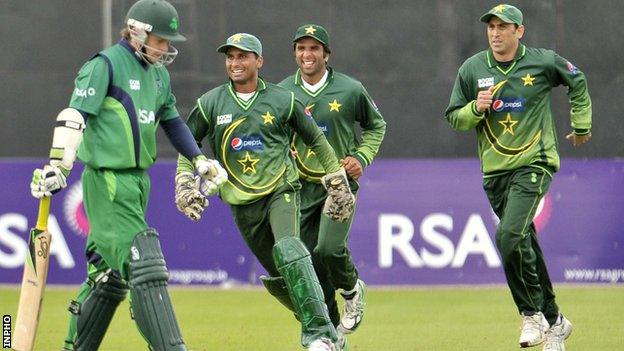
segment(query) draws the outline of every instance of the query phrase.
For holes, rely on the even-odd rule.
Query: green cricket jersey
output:
[[[176,99],[171,91],[169,73],[164,66],[145,65],[135,56],[134,50],[127,41],[123,41],[101,52],[82,67],[75,81],[75,87],[69,106],[90,115],[77,156],[87,165],[96,169],[104,168],[111,169],[148,169],[156,160],[156,129],[159,122],[180,116],[175,106]]]
[[[512,64],[506,68],[501,67],[494,58],[491,49],[481,52],[466,60],[459,70],[446,113],[446,118],[453,128],[464,131],[476,128],[478,140],[478,152],[480,157],[482,172],[486,175],[502,171],[512,170],[527,165],[547,165],[558,171],[560,164],[556,133],[551,109],[550,89],[562,84],[568,87],[568,95],[571,106],[571,125],[577,134],[588,133],[591,127],[591,103],[584,74],[571,63],[551,50],[530,48],[520,44],[515,58]],[[476,112],[476,101],[478,91],[487,89],[495,86],[492,107],[482,115]]]
[[[228,182],[220,188],[220,197],[229,204],[236,205],[251,203],[271,193],[286,181],[297,184],[298,176],[289,145],[291,136],[295,131],[304,142],[311,146],[327,172],[336,172],[340,167],[337,158],[323,134],[311,118],[305,114],[303,106],[290,91],[259,79],[257,89],[253,97],[247,101],[238,98],[231,81],[206,93],[197,101],[197,105],[190,114],[187,123],[198,144],[205,136],[217,160],[224,166],[228,173]],[[180,155],[177,170],[192,170],[192,164]]]
[[[311,114],[340,159],[349,156],[356,157],[364,168],[372,162],[378,151],[386,130],[386,123],[373,100],[360,82],[346,75],[328,68],[328,78],[324,85],[315,92],[308,91],[303,84],[300,71],[282,81],[279,85],[295,93],[296,98],[306,106],[306,113]],[[293,139],[293,146],[297,152],[296,161],[301,177],[307,180],[318,182],[325,172],[315,152],[305,144],[299,135],[295,135]],[[356,121],[362,127],[361,142],[357,137],[355,125]]]

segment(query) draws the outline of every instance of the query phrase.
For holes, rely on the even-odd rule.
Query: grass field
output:
[[[358,332],[349,337],[350,351],[480,350],[516,350],[520,320],[515,313],[512,301],[505,287],[486,287],[482,288],[464,288],[368,289],[366,317]],[[292,316],[266,293],[258,288],[233,290],[172,288],[171,292],[178,318],[189,350],[209,350],[292,351],[299,350],[299,326]],[[557,286],[558,303],[574,325],[574,332],[566,344],[568,351],[624,350],[624,286]],[[36,350],[59,350],[65,336],[67,319],[66,306],[76,290],[69,288],[52,288],[46,292]],[[100,350],[147,350],[130,318],[126,301],[119,309]],[[18,298],[18,288],[2,287],[0,291],[0,313],[15,315]]]

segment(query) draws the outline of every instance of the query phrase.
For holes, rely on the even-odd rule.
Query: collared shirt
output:
[[[75,81],[75,87],[69,106],[90,115],[77,156],[87,165],[93,168],[124,169],[136,168],[147,169],[154,163],[157,154],[156,141],[156,128],[160,121],[166,121],[180,116],[175,106],[176,100],[171,90],[169,73],[165,67],[149,65],[136,56],[135,51],[127,40],[122,41],[101,52],[82,66]]]
[[[306,87],[299,70],[293,75],[283,80],[279,85],[295,93],[296,98],[303,102],[306,107],[306,112],[312,116],[334,149],[338,158],[353,156],[365,167],[371,164],[378,151],[386,131],[386,124],[382,115],[371,97],[362,84],[358,81],[344,74],[335,71],[329,67],[327,79],[321,87],[315,91],[311,91]],[[304,144],[296,135],[292,144],[297,151],[296,160],[301,177],[308,180],[318,182],[325,173],[313,151]],[[358,135],[357,123],[362,128],[361,139]]]
[[[482,170],[485,175],[512,170],[528,165],[544,164],[555,170],[559,170],[560,162],[557,147],[557,138],[551,108],[550,92],[552,88],[561,85],[567,86],[571,107],[571,126],[578,131],[589,130],[591,126],[591,101],[587,89],[585,75],[569,61],[561,57],[551,50],[534,48],[529,48],[521,44],[518,48],[513,63],[505,68],[501,67],[495,59],[490,48],[467,59],[459,70],[448,107],[445,113],[447,119],[453,128],[460,130],[476,129],[478,141],[478,150]],[[493,86],[493,102],[490,109],[481,115],[476,109],[476,99],[479,91],[486,90]]]
[[[227,204],[238,205],[250,203],[270,194],[286,182],[298,186],[298,175],[289,147],[291,137],[294,132],[317,153],[323,167],[329,172],[336,172],[340,167],[338,161],[327,141],[312,119],[305,114],[302,104],[296,100],[293,93],[259,78],[256,92],[247,102],[238,97],[231,81],[207,92],[197,100],[197,104],[190,114],[187,123],[197,143],[206,138],[217,160],[224,166],[228,173],[228,181],[220,190],[220,196]],[[192,169],[187,160],[179,157],[178,170]]]

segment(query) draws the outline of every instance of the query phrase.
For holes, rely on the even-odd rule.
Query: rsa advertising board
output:
[[[469,159],[437,160],[379,160],[365,170],[358,197],[357,210],[349,241],[361,275],[370,285],[486,284],[505,282],[494,238],[498,219],[490,208],[482,188],[478,160]],[[576,160],[564,159],[548,193],[540,205],[534,221],[553,282],[624,283],[624,273],[624,160]],[[232,220],[229,208],[217,198],[213,198],[200,223],[192,222],[178,212],[173,201],[175,165],[173,161],[160,161],[150,170],[152,189],[148,210],[148,223],[158,230],[173,284],[198,284],[221,285],[257,282],[257,277],[263,271],[243,242]],[[30,196],[28,184],[33,168],[44,162],[0,160],[0,180],[3,185],[0,206],[0,283],[20,283],[27,248],[26,237],[36,219],[37,201]],[[78,284],[85,276],[84,244],[89,225],[82,206],[82,194],[78,169],[71,174],[68,188],[53,197],[49,228],[52,234],[51,262],[48,280],[50,284]]]

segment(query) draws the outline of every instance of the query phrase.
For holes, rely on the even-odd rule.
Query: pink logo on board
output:
[[[64,216],[66,221],[75,234],[82,237],[86,237],[89,232],[89,223],[84,209],[83,200],[82,185],[80,181],[78,181],[66,189],[66,195],[64,200],[63,209]]]

